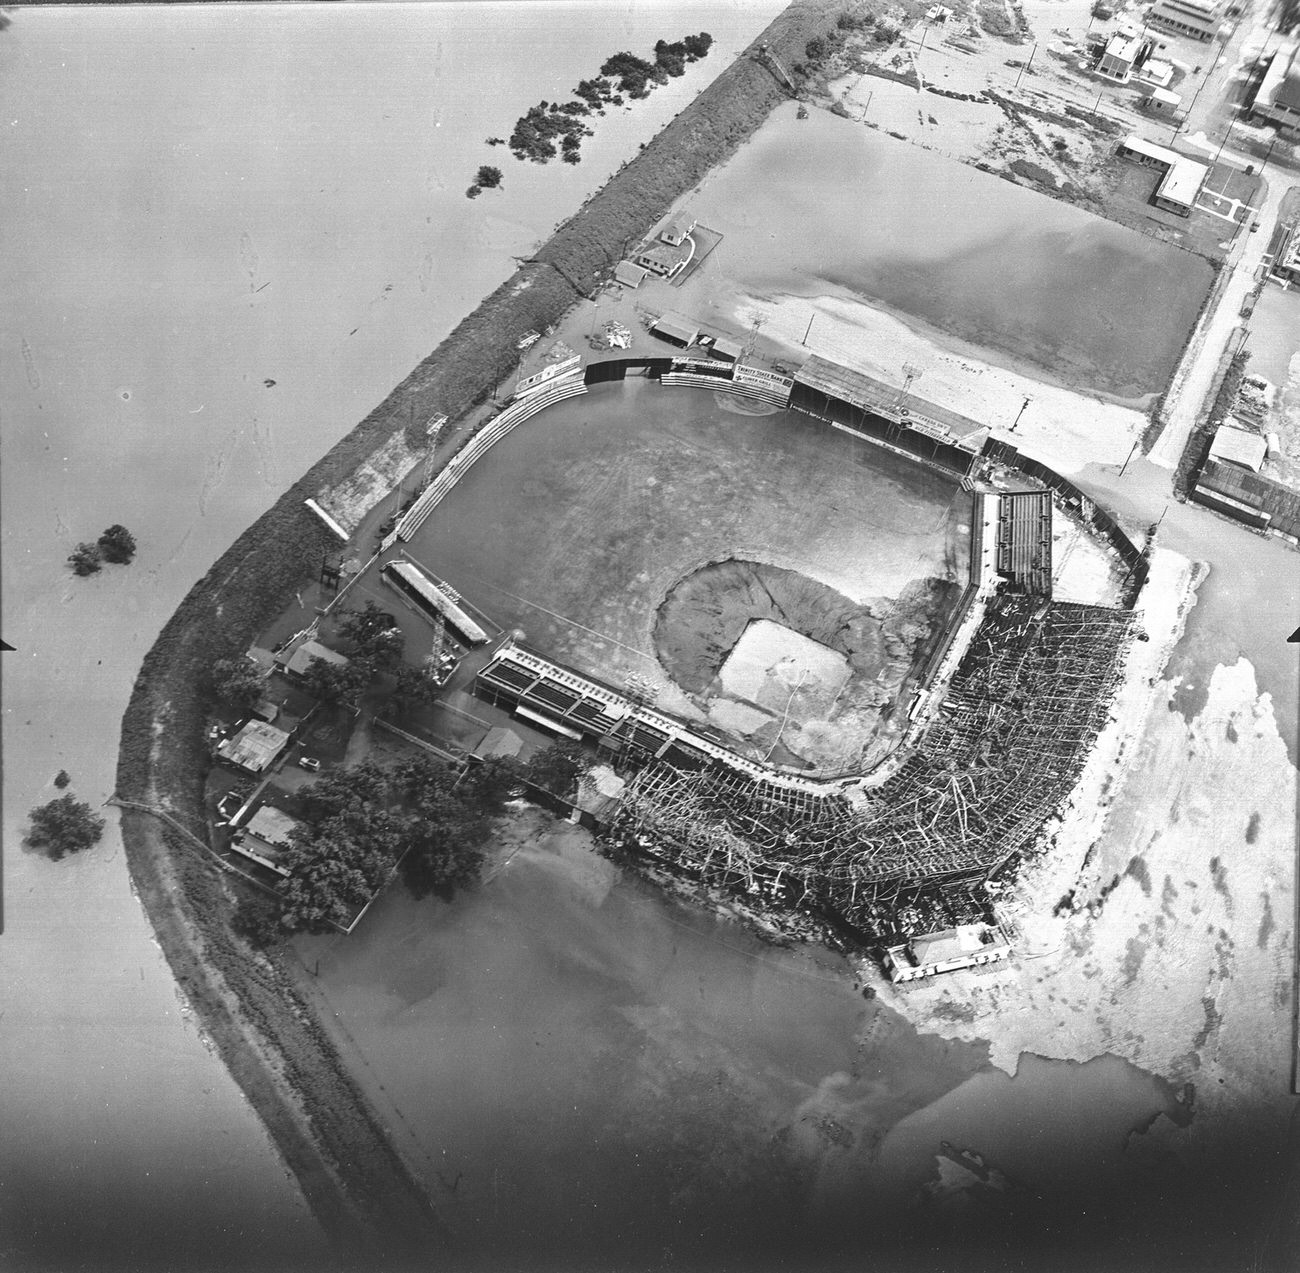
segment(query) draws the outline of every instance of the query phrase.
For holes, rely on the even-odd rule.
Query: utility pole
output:
[[[1015,419],[1010,427],[1010,432],[1015,432],[1018,424],[1024,412],[1030,404],[1032,398],[1025,396],[1022,406],[1019,410]]]
[[[1023,74],[1032,66],[1032,62],[1037,48],[1037,42],[1033,46],[1028,60],[1020,69],[1015,84],[1012,88],[1018,88]]]
[[[865,122],[866,116],[870,105],[874,90],[869,90],[867,101],[863,108],[862,114],[860,118],[860,122]]]
[[[805,333],[805,336],[800,343],[806,346],[808,335],[810,334],[812,326],[816,316],[815,313],[809,319],[808,326]]]
[[[1220,144],[1211,165],[1211,170],[1216,165],[1230,135],[1232,126],[1235,121],[1229,120],[1228,126],[1223,140]]]
[[[1121,478],[1124,474],[1128,465],[1139,446],[1141,438],[1135,440],[1129,454],[1123,464],[1118,475]]]

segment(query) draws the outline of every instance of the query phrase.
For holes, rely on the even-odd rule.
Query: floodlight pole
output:
[[[1024,412],[1030,404],[1032,398],[1026,397],[1011,426],[1009,432],[1015,431],[1020,419]]]

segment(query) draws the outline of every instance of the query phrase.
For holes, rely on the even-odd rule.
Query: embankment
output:
[[[336,543],[302,502],[342,479],[402,428],[437,411],[456,419],[484,397],[515,361],[516,341],[528,331],[548,328],[620,258],[626,244],[654,224],[676,199],[737,148],[765,119],[783,91],[750,49],[612,179],[537,254],[470,315],[389,396],[245,532],[190,591],[145,658],[123,721],[117,777],[118,794],[164,807],[199,835],[205,834],[203,787],[209,760],[203,736],[212,661],[244,648],[289,602]],[[271,1132],[326,1231],[361,1264],[405,1264],[419,1247],[428,1259],[445,1237],[437,1219],[309,1010],[294,992],[290,972],[274,958],[256,957],[229,929],[230,900],[219,876],[176,836],[147,814],[123,813],[122,830],[132,877],[166,955],[207,1033]],[[759,37],[788,61],[798,58],[807,40],[833,24],[835,9],[824,0],[797,0]]]

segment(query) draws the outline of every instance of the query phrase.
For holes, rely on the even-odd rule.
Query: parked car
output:
[[[320,771],[321,767],[321,763],[319,759],[308,756],[303,756],[298,759],[298,765],[304,770],[315,773]]]

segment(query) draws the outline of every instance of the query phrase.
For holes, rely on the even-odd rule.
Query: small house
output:
[[[689,251],[683,251],[680,246],[674,246],[661,242],[647,242],[636,251],[634,263],[649,273],[666,278],[672,278],[683,269],[689,258]]]
[[[314,661],[319,660],[342,667],[347,665],[349,661],[347,657],[329,648],[314,640],[307,640],[296,646],[286,659],[284,666],[285,673],[295,676],[305,676]]]

